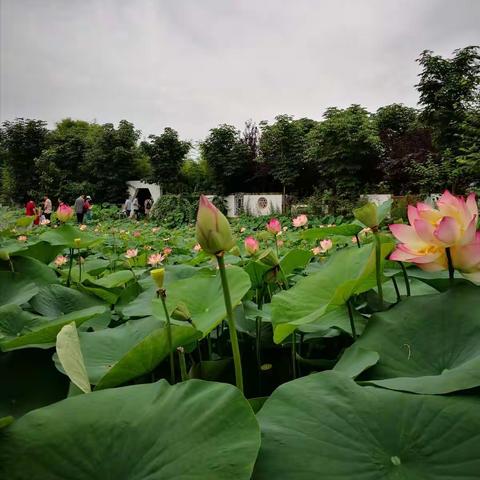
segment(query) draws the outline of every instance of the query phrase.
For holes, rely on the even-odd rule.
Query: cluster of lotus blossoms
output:
[[[456,269],[466,278],[476,283],[480,283],[480,231],[477,231],[478,211],[475,194],[471,194],[466,198],[453,196],[447,189],[437,202],[436,209],[425,203],[418,203],[416,207],[408,206],[408,217],[410,225],[402,224],[396,224],[390,225],[391,232],[401,242],[390,256],[391,260],[414,263],[423,270],[430,271],[441,271],[451,267]]]

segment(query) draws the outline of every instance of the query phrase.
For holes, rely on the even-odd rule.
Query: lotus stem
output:
[[[409,279],[406,268],[403,262],[399,262],[401,267],[404,279],[406,290],[406,294],[407,296],[411,296],[410,282]]]
[[[399,302],[401,299],[401,297],[397,282],[394,276],[391,277],[392,283],[393,283],[397,298],[397,302]]]
[[[69,269],[68,274],[66,287],[70,287],[71,279],[71,274],[73,263],[73,250],[71,247],[69,250],[70,254],[69,255]]]
[[[360,240],[358,234],[355,234],[355,237],[357,241],[357,247],[360,248],[361,248],[361,245]]]
[[[166,319],[167,341],[169,352],[170,374],[171,385],[175,384],[175,378],[174,357],[172,337],[170,318],[167,307],[166,302],[166,292],[164,288],[157,290],[157,295],[160,297],[163,307]]]
[[[378,232],[374,232],[375,244],[375,248],[376,270],[376,277],[377,289],[380,302],[380,308],[384,309],[383,308],[383,298],[382,275],[382,269],[381,246],[381,241]]]
[[[188,380],[188,377],[186,365],[185,352],[183,347],[178,347],[177,350],[179,357],[179,361],[181,376],[182,382]]]
[[[79,283],[81,283],[82,270],[81,267],[81,260],[80,249],[78,249],[78,256],[79,272]]]
[[[292,343],[291,347],[292,361],[292,373],[293,379],[297,379],[297,374],[296,353],[296,332],[295,329],[292,333]]]
[[[454,279],[454,269],[453,262],[452,260],[450,247],[445,248],[448,263],[448,267],[449,279],[450,285],[453,285]]]
[[[218,263],[225,303],[227,314],[227,318],[230,335],[234,363],[235,373],[236,385],[243,394],[244,389],[243,386],[243,379],[241,357],[238,339],[232,306],[227,276],[226,274],[223,253],[215,255]]]
[[[349,317],[353,341],[356,341],[357,337],[355,325],[354,320],[353,311],[353,309],[350,298],[347,302],[347,306]]]

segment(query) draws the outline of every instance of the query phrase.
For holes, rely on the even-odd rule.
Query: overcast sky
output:
[[[382,105],[397,102],[415,106],[417,101],[416,83],[419,70],[415,60],[424,48],[446,56],[457,48],[480,43],[480,0],[39,0],[0,0],[1,25],[0,38],[0,120],[24,117],[44,119],[51,125],[67,116],[102,123],[128,119],[145,134],[160,133],[166,125],[177,129],[182,137],[197,140],[205,136],[209,129],[221,123],[229,123],[241,127],[246,119],[269,120],[282,113],[319,119],[327,107],[360,103],[372,111]]]

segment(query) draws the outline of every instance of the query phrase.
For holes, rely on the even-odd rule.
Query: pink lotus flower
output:
[[[474,242],[460,248],[452,248],[451,252],[452,254],[452,259],[454,267],[458,269],[462,276],[475,283],[480,285],[480,231],[477,231]]]
[[[50,220],[49,220],[45,218],[46,219],[44,219],[40,221],[40,225],[45,226],[51,223]]]
[[[254,237],[250,236],[244,240],[245,250],[251,255],[253,255],[259,251],[259,243]]]
[[[135,258],[138,254],[138,250],[136,249],[128,249],[125,254],[125,257],[129,259]]]
[[[278,219],[274,218],[267,223],[266,228],[272,235],[277,235],[281,230],[281,224]]]
[[[294,227],[298,228],[304,226],[308,223],[308,218],[306,215],[302,214],[292,220],[292,223]]]
[[[159,253],[156,253],[151,255],[148,258],[148,264],[152,266],[156,266],[161,263],[164,260],[165,256]]]
[[[318,246],[311,249],[311,250],[314,255],[320,255],[322,252],[322,248]]]
[[[23,235],[21,235],[17,237],[17,240],[20,242],[26,242],[28,240],[27,236]]]
[[[65,204],[61,204],[58,208],[56,212],[56,217],[57,215],[58,220],[64,223],[71,219],[73,217],[74,213],[73,209],[69,206]]]
[[[215,255],[219,255],[226,251],[229,251],[235,244],[228,220],[206,196],[200,195],[196,226],[196,237],[197,241],[205,252]]]
[[[390,229],[393,235],[401,242],[390,256],[390,260],[404,261],[414,263],[424,270],[429,271],[436,271],[446,269],[448,265],[446,249],[450,249],[454,267],[458,269],[463,274],[468,274],[469,278],[474,278],[478,267],[477,258],[480,262],[480,242],[476,228],[478,216],[478,210],[474,193],[470,194],[466,199],[453,196],[447,189],[437,202],[436,209],[424,203],[418,203],[416,207],[408,206],[408,217],[410,225],[398,224],[390,225]],[[480,281],[480,272],[478,274]]]
[[[323,239],[325,240],[320,241],[320,246],[322,253],[325,253],[333,247],[333,243],[332,240],[328,239]]]
[[[61,255],[60,255],[56,257],[54,261],[55,266],[59,268],[60,267],[67,263],[68,259],[68,257]]]
[[[87,229],[87,225],[83,224],[82,225],[81,224],[79,228],[81,231],[85,231]]]
[[[194,251],[198,253],[198,252],[202,250],[202,248],[200,244],[198,242],[193,248]]]
[[[171,254],[172,252],[172,248],[168,247],[165,247],[163,250],[163,254],[166,256]]]
[[[141,232],[137,230],[133,232],[132,235],[136,238],[140,237],[141,236]]]

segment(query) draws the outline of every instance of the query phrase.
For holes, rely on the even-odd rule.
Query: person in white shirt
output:
[[[132,201],[131,197],[128,197],[125,202],[124,207],[125,215],[126,213],[127,218],[130,217],[132,209]]]
[[[50,221],[53,207],[52,208],[52,203],[48,196],[46,195],[45,194],[43,201],[44,199],[43,206],[43,215],[46,217],[44,218]]]
[[[131,218],[139,219],[138,218],[139,205],[138,198],[135,197],[132,202],[132,205]]]

